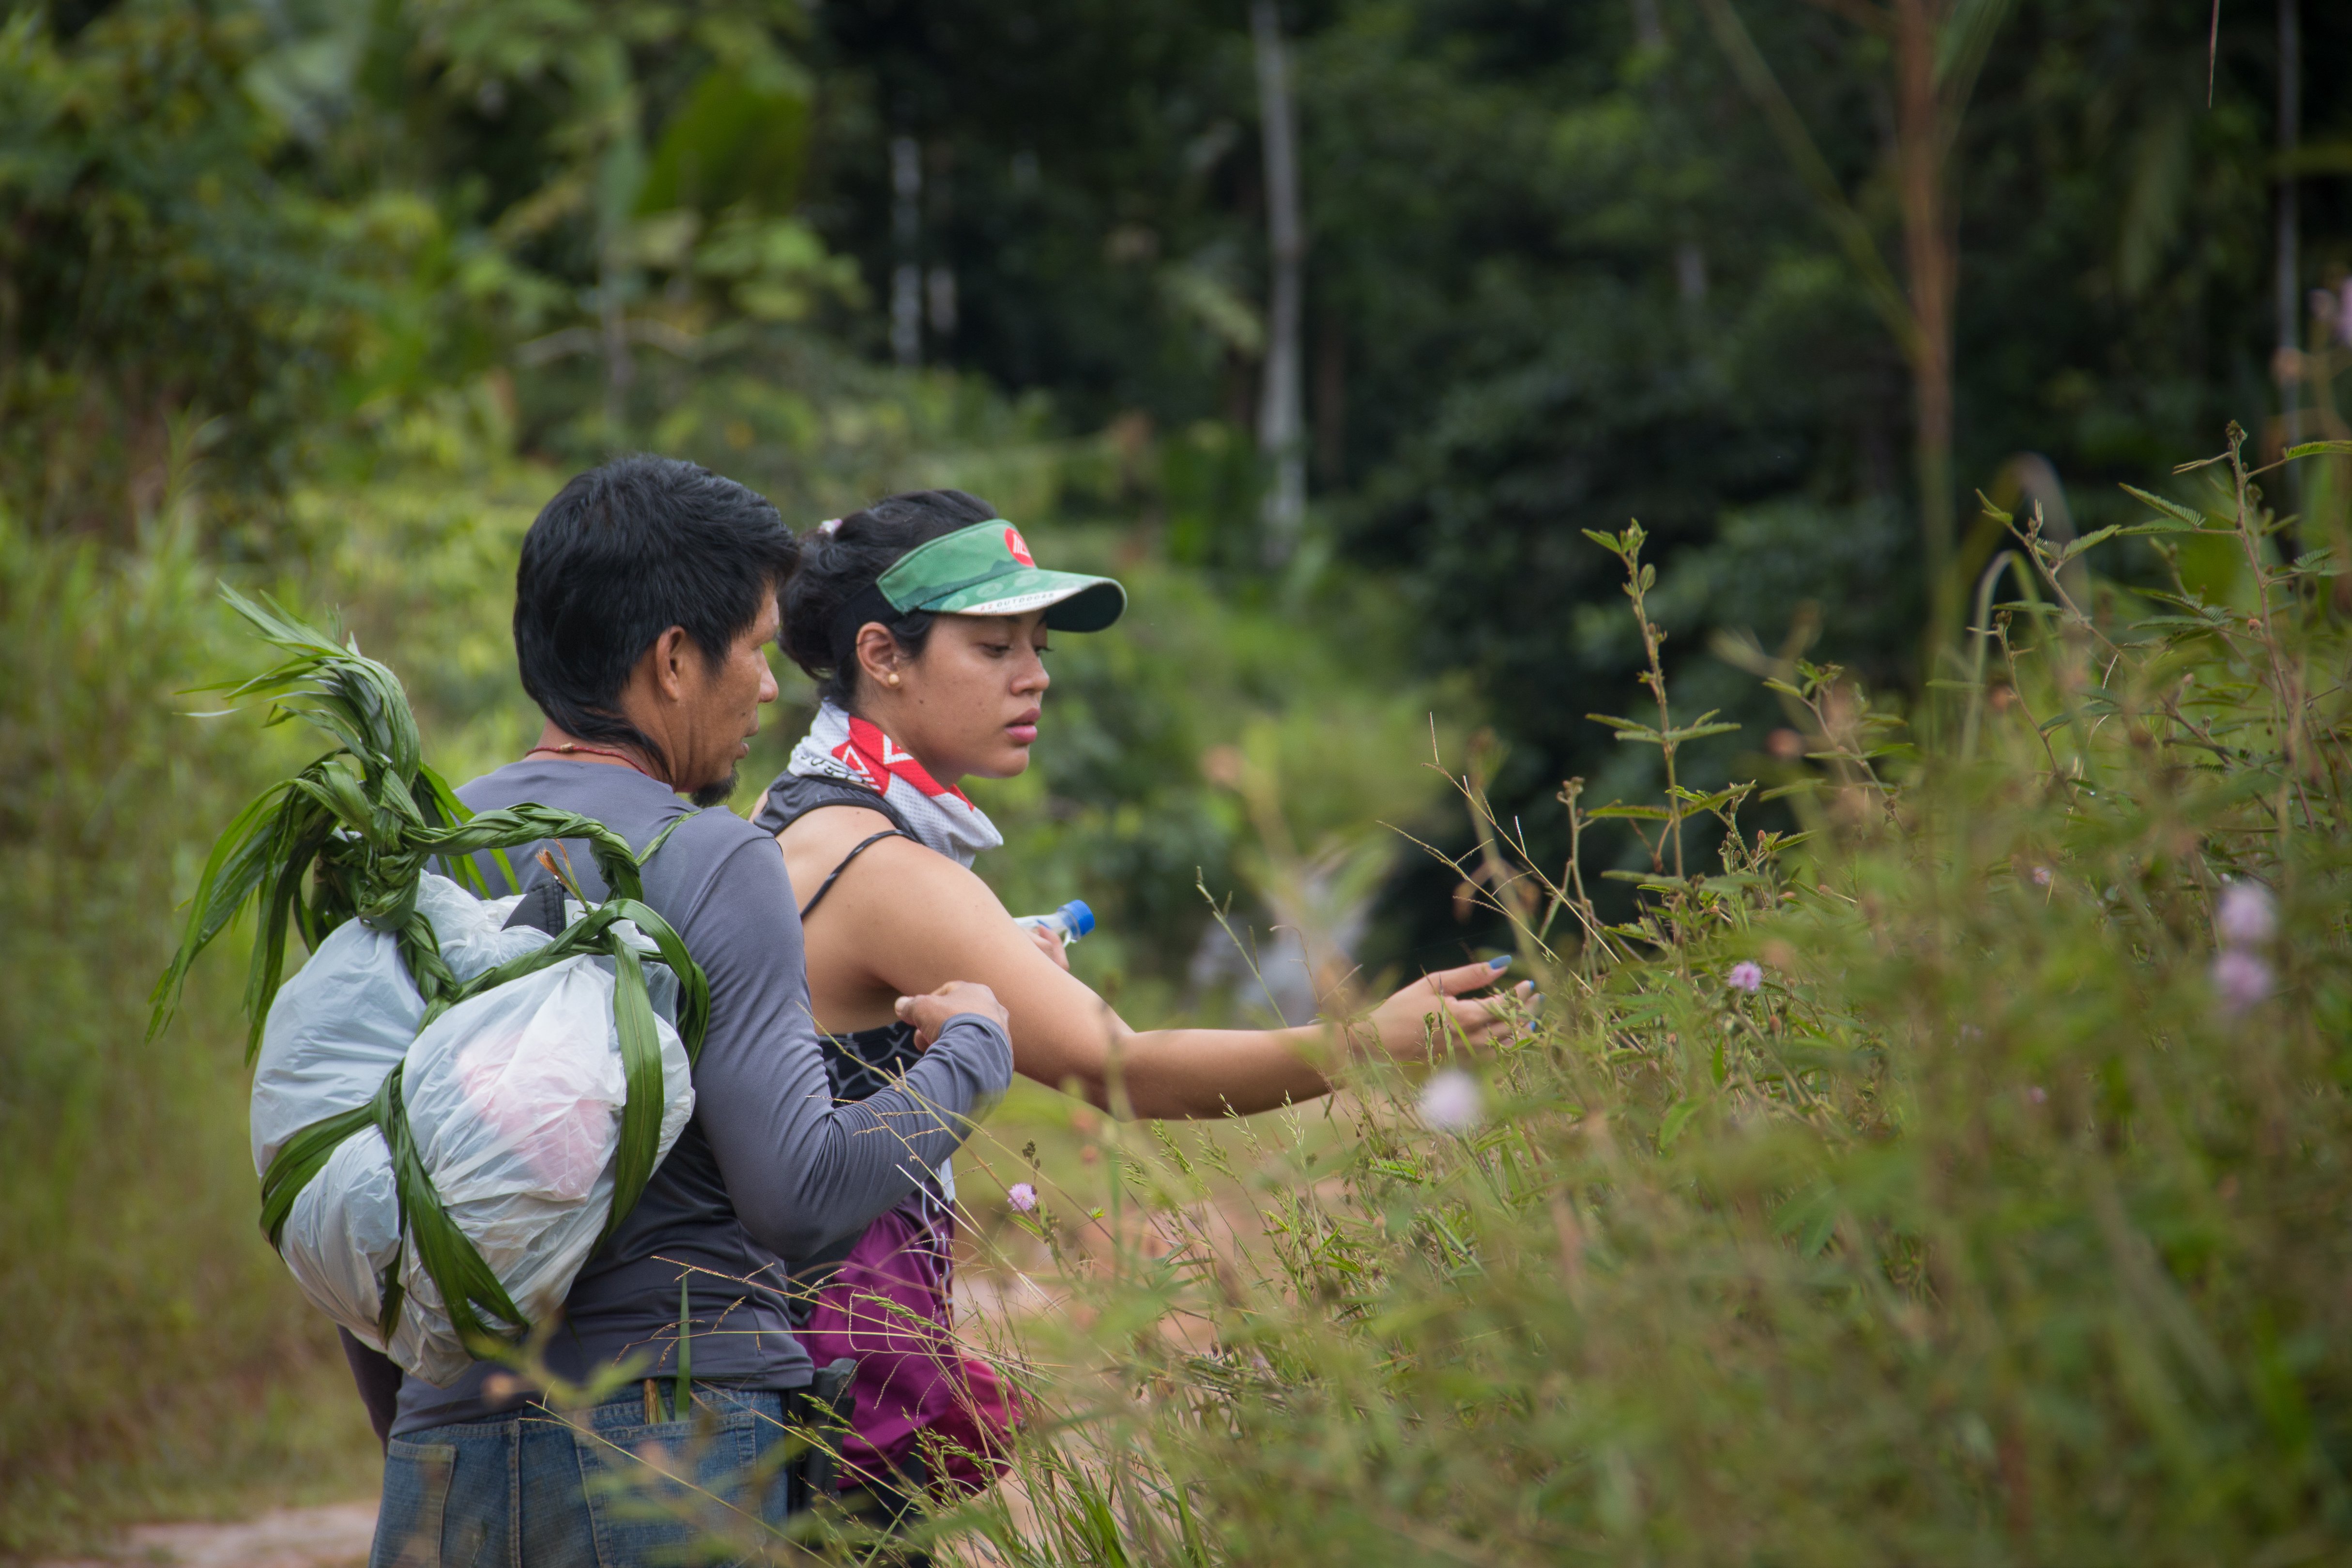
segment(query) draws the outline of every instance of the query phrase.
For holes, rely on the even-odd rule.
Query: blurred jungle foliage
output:
[[[1925,591],[1909,374],[1859,267],[1723,46],[1722,13],[1742,24],[1864,237],[1901,281],[1906,235],[1895,6],[1720,0],[1307,0],[1290,5],[1307,254],[1306,383],[1317,526],[1327,550],[1394,577],[1409,598],[1419,667],[1470,672],[1509,751],[1496,790],[1559,855],[1551,793],[1580,774],[1600,800],[1646,794],[1654,760],[1612,744],[1585,714],[1626,711],[1638,653],[1580,529],[1643,521],[1660,567],[1671,664],[1749,727],[1692,759],[1715,782],[1773,726],[1769,710],[1705,652],[1714,632],[1749,631],[1774,647],[1801,626],[1882,689],[1919,683]],[[2336,5],[2223,5],[2157,7],[2121,0],[1961,0],[1916,8],[1946,23],[1933,67],[1942,80],[1976,39],[1983,53],[1944,166],[1957,275],[1952,504],[2033,492],[2086,532],[2121,517],[2117,491],[2202,452],[2228,416],[2279,441],[2275,204],[2283,172],[2301,176],[2290,331],[2336,327],[2306,312],[2302,289],[2340,287],[2352,254],[2352,97],[2339,86],[2352,16]],[[811,216],[876,281],[908,261],[955,278],[953,329],[926,321],[925,353],[1018,388],[1045,388],[1078,428],[1125,419],[1157,434],[1174,483],[1157,500],[1172,545],[1213,563],[1255,559],[1250,507],[1191,516],[1255,411],[1266,293],[1264,194],[1246,8],[1152,0],[947,7],[879,0],[824,5],[812,55],[828,85]],[[1380,927],[1391,952],[1442,939],[1445,868],[1415,861],[1392,887]],[[2280,149],[2280,14],[2300,10],[2300,145]],[[920,146],[922,177],[911,240],[887,149],[895,137]],[[1992,536],[1963,529],[1962,564],[1983,562]]]
[[[2231,416],[2279,445],[2282,369],[2299,376],[2297,432],[2338,435],[2339,287],[2352,257],[2352,105],[2337,87],[2352,16],[2302,5],[2300,144],[2282,148],[2279,9],[2225,5],[2210,62],[2205,15],[2111,0],[1937,0],[1952,94],[1942,234],[1954,257],[1949,485],[1921,485],[1916,351],[1873,277],[1907,279],[1901,45],[1859,0],[1301,0],[1276,12],[1287,41],[1307,243],[1302,343],[1311,501],[1302,548],[1268,567],[1255,423],[1270,323],[1256,60],[1244,5],[1058,0],[953,7],[869,0],[0,0],[0,872],[19,900],[0,945],[0,1553],[76,1538],[126,1512],[236,1507],[247,1482],[280,1496],[289,1455],[329,1490],[368,1474],[371,1453],[331,1351],[253,1235],[228,1009],[204,1003],[152,1049],[134,1021],[205,841],[288,756],[282,737],[181,717],[177,692],[247,664],[209,598],[223,575],[344,620],[409,680],[437,763],[458,778],[512,754],[530,729],[504,635],[514,540],[566,473],[631,446],[688,455],[758,486],[804,524],[896,487],[953,482],[989,497],[1061,555],[1127,576],[1139,610],[1118,632],[1057,652],[1059,720],[1034,775],[993,793],[1015,846],[995,874],[1016,907],[1087,895],[1107,916],[1080,965],[1134,1016],[1195,1005],[1209,892],[1257,920],[1387,880],[1360,955],[1377,969],[1495,938],[1452,870],[1372,835],[1383,820],[1459,851],[1470,830],[1423,763],[1491,726],[1495,808],[1556,864],[1559,780],[1584,776],[1587,804],[1654,795],[1654,762],[1583,718],[1635,707],[1639,651],[1583,528],[1646,525],[1676,690],[1746,725],[1685,754],[1685,784],[1746,775],[1778,712],[1706,648],[1718,632],[1812,640],[1895,702],[1927,680],[1922,497],[2032,499],[2080,532],[2117,518],[2115,479],[2152,485]],[[2284,305],[2303,354],[2279,357],[2276,201],[2299,197]],[[778,764],[807,695],[791,685],[759,763]],[[1600,833],[1594,863],[1647,864],[1633,837]],[[2344,500],[2323,474],[2303,497],[2320,523]],[[1960,529],[1962,575],[1992,538]]]

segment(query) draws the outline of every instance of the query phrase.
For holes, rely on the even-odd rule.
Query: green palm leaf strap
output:
[[[372,1103],[310,1125],[282,1145],[262,1177],[261,1228],[274,1249],[281,1248],[283,1228],[299,1193],[320,1170],[345,1139],[376,1123],[375,1111]]]
[[[654,1010],[639,955],[625,942],[615,940],[614,957],[616,974],[614,1015],[626,1087],[615,1154],[614,1184],[608,1220],[598,1237],[598,1246],[612,1236],[639,1199],[657,1164],[664,1099],[662,1065]]]
[[[410,1134],[400,1088],[404,1067],[396,1067],[386,1077],[373,1105],[374,1120],[391,1152],[403,1232],[443,1296],[443,1307],[460,1343],[472,1351],[519,1337],[529,1332],[530,1319],[513,1301],[477,1248],[448,1214],[430,1179]],[[397,1302],[387,1301],[388,1318],[382,1325],[388,1343],[390,1324],[396,1320]]]

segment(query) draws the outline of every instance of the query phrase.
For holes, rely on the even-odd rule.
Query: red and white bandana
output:
[[[793,747],[787,770],[796,776],[835,779],[862,786],[884,796],[918,841],[970,868],[978,853],[1002,846],[1003,840],[986,814],[958,789],[937,781],[913,756],[871,722],[850,715],[831,701],[823,702],[808,734]]]

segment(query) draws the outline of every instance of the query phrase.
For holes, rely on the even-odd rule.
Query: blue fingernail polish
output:
[[[1507,968],[1514,960],[1510,956],[1503,956],[1489,960],[1490,968],[1498,971]]]
[[[1540,1008],[1544,1000],[1543,993],[1538,992],[1533,994],[1529,999],[1528,1006],[1531,1010]]]

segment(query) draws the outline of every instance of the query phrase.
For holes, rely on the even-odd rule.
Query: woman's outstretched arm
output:
[[[822,1019],[837,1030],[886,1022],[890,998],[930,991],[950,977],[974,980],[992,989],[1010,1015],[1014,1069],[1035,1081],[1069,1089],[1099,1106],[1152,1119],[1253,1113],[1321,1095],[1349,1057],[1379,1054],[1412,1061],[1423,1058],[1433,1025],[1444,1040],[1477,1047],[1511,1027],[1500,997],[1475,995],[1495,984],[1496,970],[1476,963],[1417,979],[1345,1028],[1323,1024],[1277,1030],[1133,1030],[1101,998],[1046,955],[977,876],[949,859],[906,840],[888,840],[868,849],[832,889],[806,931],[811,987]],[[871,813],[826,812],[845,820]]]

